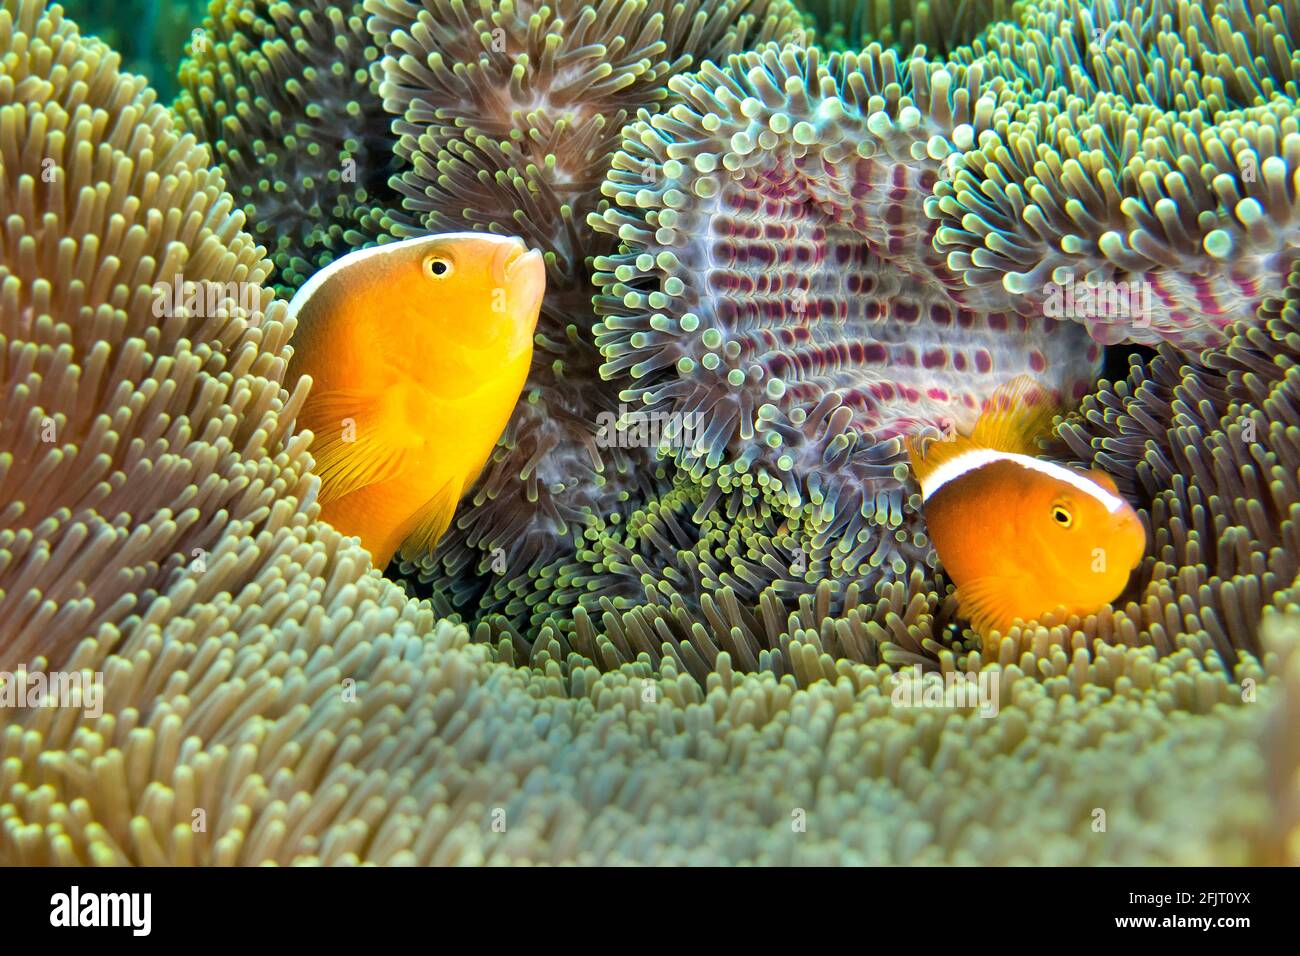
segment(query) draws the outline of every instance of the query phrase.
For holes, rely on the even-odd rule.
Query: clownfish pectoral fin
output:
[[[1028,375],[1021,375],[1000,385],[987,401],[971,435],[971,439],[977,446],[1003,452],[1033,456],[1040,453],[1035,441],[1050,432],[1053,420],[1061,411],[1051,392],[1044,388]]]
[[[315,437],[311,450],[316,461],[315,473],[321,480],[319,503],[325,504],[365,487],[395,478],[403,471],[406,453],[400,444],[391,440],[391,429],[384,427],[379,402],[369,393],[353,390],[335,390],[312,396],[310,416],[304,416],[303,426],[311,429]]]
[[[460,498],[463,483],[454,479],[445,484],[420,510],[414,529],[398,550],[402,557],[409,559],[423,553],[429,553],[449,528]]]
[[[1025,581],[1003,576],[991,576],[964,582],[957,590],[959,612],[969,620],[973,629],[983,637],[987,637],[992,629],[1004,633],[1010,629],[1014,620],[1023,616],[1016,611],[1017,595],[1023,593]]]

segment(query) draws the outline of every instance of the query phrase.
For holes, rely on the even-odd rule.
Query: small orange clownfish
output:
[[[959,611],[983,638],[995,630],[1004,635],[1018,618],[1029,622],[1063,605],[1067,613],[1087,616],[1119,596],[1146,551],[1146,531],[1132,506],[1120,496],[1112,478],[1097,469],[1084,472],[1036,457],[1035,439],[1049,430],[1057,406],[1028,376],[1021,376],[1001,386],[987,403],[971,434],[931,441],[925,449],[915,435],[904,440],[911,465],[920,484],[927,532],[946,574],[956,586]]]
[[[474,483],[511,416],[530,369],[534,333],[545,288],[545,269],[541,253],[529,250],[520,239],[487,234],[458,233],[426,236],[360,250],[335,261],[310,278],[293,297],[288,312],[299,323],[291,341],[290,380],[305,374],[313,381],[298,423],[312,431],[322,517],[342,533],[359,537],[376,567],[383,568],[405,541],[412,552],[431,548],[447,530],[460,497]]]

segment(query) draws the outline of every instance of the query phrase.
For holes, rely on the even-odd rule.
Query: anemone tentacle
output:
[[[924,46],[931,56],[943,57],[976,38],[990,23],[1013,17],[1024,4],[1013,0],[932,0],[799,0],[799,7],[807,12],[810,25],[815,29],[817,42],[824,48],[835,51],[858,50],[874,42],[907,54],[919,45]]]

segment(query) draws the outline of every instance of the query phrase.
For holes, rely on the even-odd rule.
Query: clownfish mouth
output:
[[[516,246],[508,247],[502,254],[500,272],[504,282],[518,298],[523,316],[534,317],[545,290],[546,273],[543,255],[539,250],[528,250],[521,242]]]

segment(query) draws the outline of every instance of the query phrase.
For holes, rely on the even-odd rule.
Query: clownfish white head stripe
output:
[[[991,449],[972,449],[945,461],[922,479],[922,498],[925,503],[941,488],[950,482],[978,469],[997,462],[1012,462],[1020,466],[1052,477],[1096,499],[1112,514],[1125,505],[1124,500],[1087,477],[1071,469],[1055,463],[1025,455]]]

